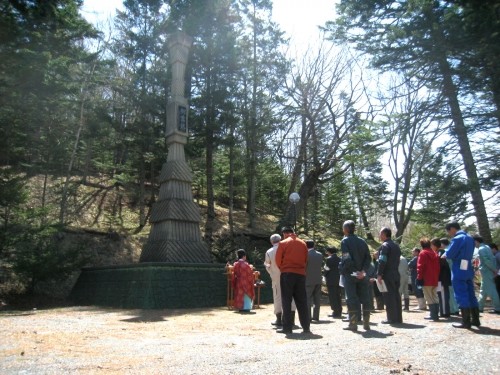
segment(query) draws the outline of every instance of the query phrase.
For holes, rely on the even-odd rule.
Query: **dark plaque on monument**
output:
[[[187,130],[187,108],[183,106],[179,106],[178,109],[178,130],[182,132],[186,132]]]

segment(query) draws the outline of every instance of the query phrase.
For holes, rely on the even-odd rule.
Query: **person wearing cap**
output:
[[[358,314],[362,304],[363,316],[363,328],[369,331],[370,311],[371,305],[369,299],[369,277],[366,276],[369,272],[371,260],[370,252],[366,241],[359,237],[355,233],[355,223],[351,220],[346,220],[343,225],[343,229],[344,237],[341,242],[341,262],[339,268],[344,278],[344,286],[349,318],[349,324],[346,330],[357,331]]]
[[[324,269],[324,276],[325,276],[328,293],[330,306],[332,311],[332,317],[337,318],[342,318],[342,293],[341,288],[339,284],[340,277],[339,268],[340,259],[337,254],[338,249],[334,247],[327,247],[326,250],[327,257],[326,262]]]
[[[254,274],[252,269],[246,259],[246,253],[244,249],[238,249],[237,254],[238,259],[234,264],[232,280],[234,293],[234,307],[238,309],[241,312],[249,312],[252,307],[254,296]]]
[[[402,323],[402,308],[400,288],[401,277],[399,271],[401,252],[399,245],[391,240],[392,232],[390,228],[384,227],[379,231],[379,237],[382,243],[378,251],[379,255],[378,260],[377,278],[379,284],[383,280],[388,291],[382,293],[386,310],[387,319],[381,322],[385,324],[397,324]],[[407,285],[407,273],[404,278]]]
[[[468,233],[461,229],[460,225],[456,222],[452,222],[445,225],[446,232],[452,239],[450,245],[441,257],[452,260],[452,284],[455,296],[461,312],[462,320],[461,324],[452,324],[457,328],[471,328],[471,325],[480,327],[479,312],[479,305],[474,290],[474,271],[472,262],[475,246],[474,240]]]
[[[273,295],[274,312],[276,316],[276,321],[271,324],[278,327],[282,327],[282,303],[280,281],[280,271],[276,263],[276,254],[279,243],[281,240],[281,236],[278,234],[272,234],[270,237],[270,241],[272,245],[271,249],[268,249],[265,255],[265,260],[264,265],[271,278]],[[295,304],[292,300],[291,312],[292,316],[292,323],[294,323],[295,310],[296,310]]]
[[[478,248],[478,254],[480,262],[479,269],[481,276],[481,282],[478,302],[480,311],[482,312],[484,308],[486,298],[490,297],[493,304],[495,314],[496,313],[500,313],[500,300],[495,285],[494,279],[497,271],[496,266],[496,261],[491,249],[489,246],[485,244],[483,238],[479,235],[474,235],[473,238],[474,239],[476,248]]]
[[[282,312],[283,328],[276,332],[288,334],[292,333],[293,324],[292,320],[291,311],[292,298],[295,302],[296,306],[302,328],[304,333],[311,333],[310,328],[310,317],[307,300],[306,287],[306,268],[308,257],[308,250],[305,242],[298,238],[291,227],[284,227],[282,230],[284,239],[279,243],[276,254],[276,263],[281,272],[280,277],[280,282],[282,302]]]
[[[310,240],[306,240],[306,245],[308,249],[308,258],[306,272],[306,289],[308,305],[311,317],[311,321],[319,321],[321,298],[322,272],[323,260],[323,255],[314,248],[314,241]]]

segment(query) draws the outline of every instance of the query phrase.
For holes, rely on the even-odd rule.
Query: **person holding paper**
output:
[[[473,282],[474,274],[474,270],[472,266],[472,262],[475,246],[474,239],[467,233],[463,230],[457,222],[451,222],[446,225],[445,230],[452,239],[450,245],[442,257],[452,260],[452,284],[455,296],[461,312],[462,320],[461,324],[452,324],[457,328],[471,328],[471,325],[480,326],[478,301],[475,295]]]
[[[392,233],[390,228],[385,227],[380,230],[379,237],[383,244],[379,248],[377,280],[377,285],[380,286],[386,308],[387,319],[382,321],[383,324],[397,324],[402,323],[402,311],[401,294],[399,293],[400,283],[400,275],[398,270],[401,254],[400,246],[391,239]]]
[[[357,331],[357,323],[360,306],[362,305],[363,317],[363,329],[369,330],[370,311],[369,290],[370,284],[367,275],[370,268],[371,258],[368,246],[366,242],[355,234],[355,224],[353,220],[344,221],[343,228],[344,237],[341,242],[341,250],[342,256],[339,268],[344,278],[344,285],[349,318],[349,324],[346,330]]]

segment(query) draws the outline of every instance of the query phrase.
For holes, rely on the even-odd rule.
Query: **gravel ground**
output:
[[[249,314],[242,314],[224,308],[179,310],[125,310],[88,307],[71,307],[26,311],[0,311],[0,374],[7,374],[199,374],[450,374],[500,374],[500,315],[483,313],[481,329],[461,330],[452,327],[451,322],[459,321],[458,317],[438,322],[424,321],[425,312],[416,311],[404,312],[404,324],[398,327],[379,324],[386,314],[378,311],[372,315],[371,331],[365,332],[360,325],[358,333],[343,330],[347,323],[326,316],[331,313],[326,305],[322,306],[321,321],[311,325],[312,335],[303,335],[300,328],[288,336],[275,333],[270,323],[274,320],[272,305],[263,305]],[[413,297],[411,309],[416,306]]]

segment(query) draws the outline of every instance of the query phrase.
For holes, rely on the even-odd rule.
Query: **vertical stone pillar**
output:
[[[163,165],[160,177],[160,188],[158,201],[154,203],[150,219],[151,229],[148,240],[141,253],[140,262],[204,263],[211,262],[208,247],[202,240],[200,228],[201,217],[199,207],[194,203],[192,195],[192,174],[185,159],[184,146],[187,142],[188,128],[188,101],[184,94],[185,86],[185,72],[192,41],[191,37],[182,32],[178,32],[170,36],[168,44],[172,74],[171,95],[167,105],[167,118],[166,139],[168,147],[167,161]]]

